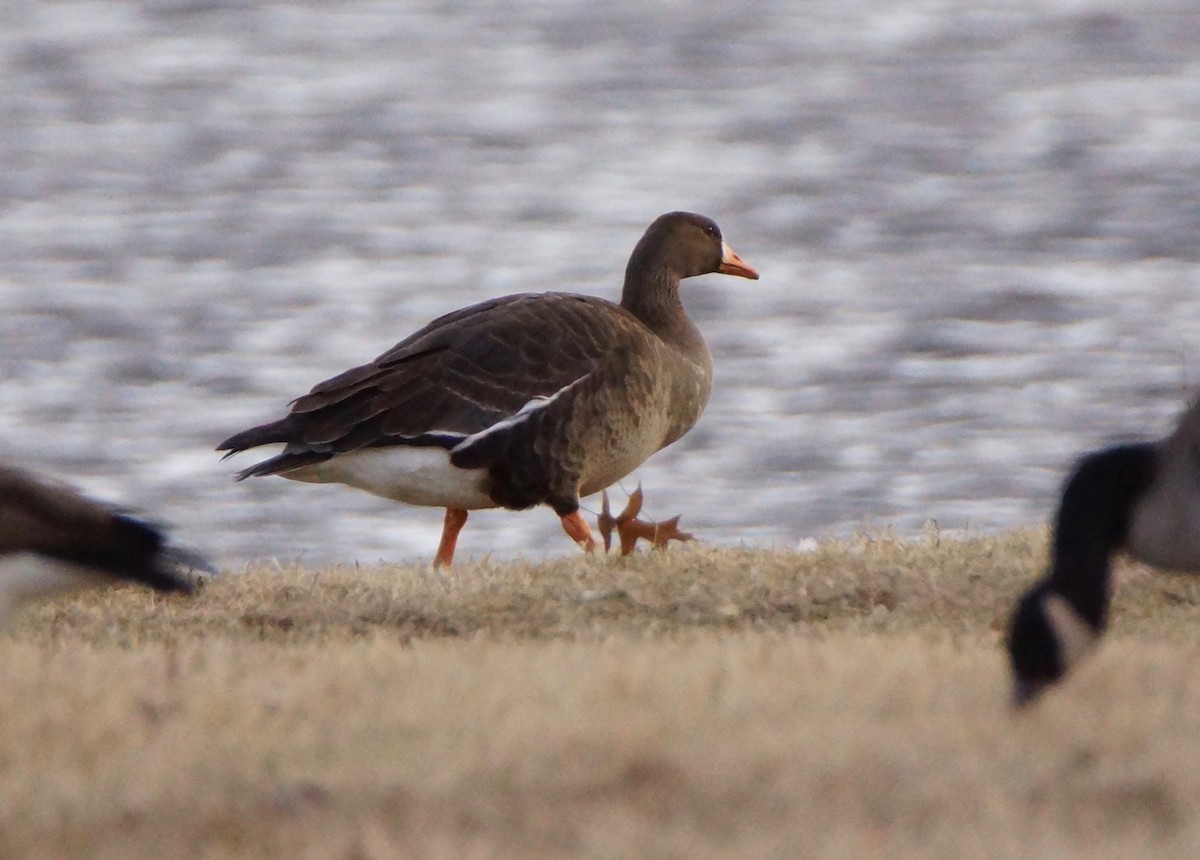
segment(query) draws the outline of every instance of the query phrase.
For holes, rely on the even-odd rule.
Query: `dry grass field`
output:
[[[446,572],[404,567],[232,571],[189,600],[121,589],[30,607],[0,639],[0,858],[21,858],[580,858],[1192,858],[1200,845],[1200,675],[1197,583],[1122,567],[1112,633],[1083,670],[1027,713],[1012,713],[999,635],[1013,598],[1043,567],[1046,535],[1042,532],[953,541],[931,533],[914,543],[879,536],[823,543],[811,552],[690,547],[620,559],[575,557],[540,564],[477,562]]]

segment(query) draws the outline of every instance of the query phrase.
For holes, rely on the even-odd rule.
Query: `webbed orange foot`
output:
[[[670,540],[685,541],[695,540],[693,535],[679,530],[678,525],[681,514],[659,523],[646,521],[638,518],[644,499],[640,483],[636,490],[630,494],[626,507],[620,514],[614,517],[611,513],[606,490],[602,492],[602,510],[598,517],[598,528],[602,535],[606,553],[611,547],[613,530],[617,532],[623,557],[633,551],[639,538],[645,539],[658,549],[665,549]]]
[[[593,553],[595,546],[595,541],[587,524],[578,510],[561,517],[562,527],[569,537],[588,553]]]

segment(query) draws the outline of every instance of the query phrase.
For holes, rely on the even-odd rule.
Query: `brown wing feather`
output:
[[[624,309],[603,299],[567,294],[524,294],[486,302],[439,318],[371,362],[324,381],[294,402],[287,424],[290,432],[288,451],[313,450],[334,453],[393,443],[397,437],[415,437],[434,431],[471,435],[514,413],[534,397],[546,396],[591,372],[605,355],[631,339],[645,336],[644,327]]]
[[[51,547],[69,545],[78,542],[80,534],[106,535],[111,526],[112,513],[108,508],[82,496],[63,486],[39,482],[20,470],[0,466],[0,553],[27,551],[41,551]]]
[[[40,480],[19,469],[0,465],[0,555],[29,552],[74,563],[112,575],[140,581],[159,589],[190,591],[195,587],[193,578],[183,572],[182,567],[207,567],[200,558],[185,550],[169,546],[157,528],[109,506],[91,499],[64,485]]]

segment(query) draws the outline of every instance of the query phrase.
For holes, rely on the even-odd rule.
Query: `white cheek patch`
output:
[[[1098,632],[1093,628],[1074,610],[1066,599],[1056,594],[1048,594],[1043,599],[1043,608],[1052,631],[1059,645],[1064,669],[1070,669],[1090,652],[1095,646],[1099,638]]]

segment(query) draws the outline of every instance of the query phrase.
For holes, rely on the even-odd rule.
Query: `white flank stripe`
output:
[[[537,412],[546,408],[556,400],[588,377],[590,373],[582,376],[563,387],[549,396],[538,396],[531,399],[511,416],[501,420],[479,432],[467,437],[452,450],[457,451],[467,448],[491,434],[510,428],[524,421]]]
[[[328,460],[280,473],[283,478],[312,483],[341,483],[383,497],[415,505],[459,508],[470,510],[497,507],[483,489],[487,470],[458,468],[450,463],[451,453],[463,450],[492,434],[514,427],[548,406],[586,378],[586,374],[551,394],[532,398],[515,413],[470,436],[439,430],[428,431],[427,436],[463,439],[450,451],[437,446],[405,445],[362,449],[334,456]]]

